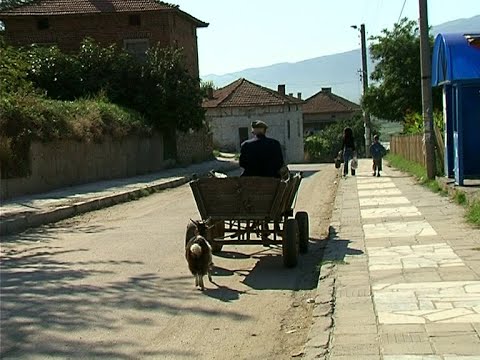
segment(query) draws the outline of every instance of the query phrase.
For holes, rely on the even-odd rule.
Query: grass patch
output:
[[[466,214],[466,218],[468,222],[477,226],[480,226],[480,201],[478,200],[477,200],[470,203],[467,208]]]
[[[454,197],[455,202],[460,205],[464,206],[468,205],[468,201],[465,193],[460,191],[456,191]]]
[[[427,178],[426,169],[421,165],[407,160],[400,156],[392,154],[387,154],[386,159],[392,167],[396,168],[413,176],[417,179],[419,183],[423,185],[432,191],[444,195],[448,195],[447,191],[443,189],[439,183],[435,180],[430,180]],[[468,222],[476,226],[480,226],[480,200],[469,202],[465,193],[457,190],[453,198],[456,203],[465,207],[466,211],[465,217]]]
[[[432,180],[428,179],[426,169],[421,165],[417,163],[407,160],[401,156],[392,154],[387,154],[386,159],[390,165],[404,172],[408,173],[412,175],[416,178],[418,182],[428,188],[432,191],[436,193],[440,193],[442,195],[447,195],[447,192],[443,190],[443,189],[436,180]]]

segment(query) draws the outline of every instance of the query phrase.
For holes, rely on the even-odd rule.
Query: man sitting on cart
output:
[[[245,141],[241,145],[239,164],[244,170],[241,176],[256,176],[280,178],[280,170],[284,165],[283,155],[280,144],[276,139],[266,137],[266,131],[268,127],[266,123],[262,121],[254,121],[251,123],[253,138]]]
[[[244,170],[241,176],[254,176],[280,178],[283,172],[289,172],[284,163],[283,156],[280,144],[276,139],[266,137],[266,130],[268,127],[266,123],[262,121],[254,121],[251,123],[253,138],[245,141],[241,145],[241,150],[239,164]],[[268,236],[269,232],[268,222],[259,222],[257,225],[261,234],[263,245],[269,247],[269,240]]]

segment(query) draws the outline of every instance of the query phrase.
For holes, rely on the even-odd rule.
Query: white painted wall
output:
[[[240,148],[239,128],[243,127],[247,127],[250,135],[251,127],[251,122],[255,120],[261,120],[268,124],[267,137],[276,138],[280,143],[284,151],[284,155],[286,163],[294,163],[303,162],[304,158],[303,133],[303,119],[301,105],[284,105],[282,106],[246,107],[207,109],[206,117],[213,135],[214,148],[224,150],[239,152]],[[288,128],[290,122],[290,136],[288,136]]]

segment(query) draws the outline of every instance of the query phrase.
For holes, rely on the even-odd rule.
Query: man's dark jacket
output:
[[[242,176],[280,177],[279,172],[280,168],[284,165],[284,161],[280,144],[276,139],[268,138],[264,135],[255,135],[257,136],[242,143],[239,164],[244,170]]]

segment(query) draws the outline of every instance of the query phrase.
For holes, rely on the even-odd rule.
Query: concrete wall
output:
[[[25,178],[7,179],[1,179],[1,198],[6,199],[23,195],[43,192],[63,187],[107,179],[126,177],[157,171],[167,166],[170,162],[164,160],[164,148],[163,137],[160,133],[149,138],[141,138],[131,137],[120,140],[107,139],[101,143],[85,143],[68,140],[49,143],[32,143],[30,150],[31,170],[31,175]]]
[[[303,162],[304,158],[303,133],[303,125],[301,105],[284,105],[282,106],[244,107],[228,108],[223,108],[208,109],[206,115],[207,121],[209,122],[213,136],[213,143],[215,148],[220,150],[240,152],[240,145],[239,128],[244,127],[248,128],[248,133],[250,134],[250,126],[252,121],[257,120],[262,120],[268,124],[267,136],[277,139],[281,144],[284,151],[285,161],[288,163]]]

